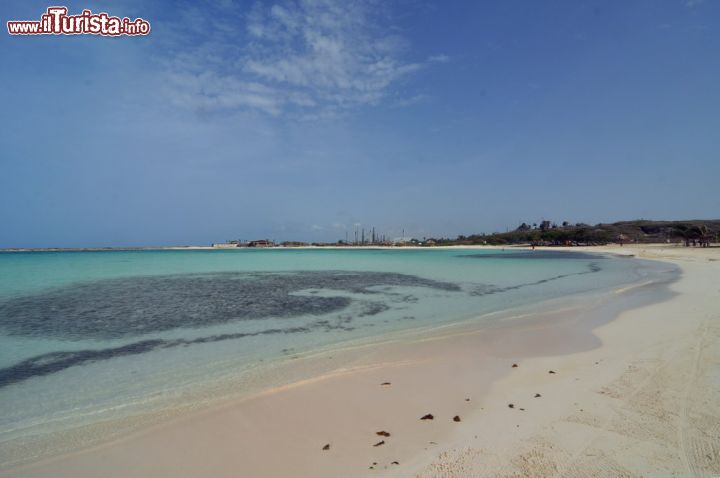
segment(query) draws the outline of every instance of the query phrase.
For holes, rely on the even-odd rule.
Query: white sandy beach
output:
[[[676,294],[667,300],[624,311],[612,321],[610,302],[588,318],[572,310],[492,329],[453,331],[416,340],[390,343],[351,351],[345,366],[334,372],[155,427],[118,441],[9,472],[8,477],[128,477],[413,476],[429,477],[444,476],[720,476],[720,248],[696,249],[663,246],[597,247],[587,250],[627,254],[674,263],[682,269],[682,277],[669,288]],[[618,301],[631,291],[617,291]],[[432,413],[434,420],[419,419]]]

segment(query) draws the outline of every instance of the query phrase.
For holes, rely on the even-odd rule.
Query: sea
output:
[[[460,323],[483,327],[554,304],[607,296],[632,285],[667,280],[668,264],[602,254],[516,249],[354,249],[259,249],[241,248],[216,250],[145,250],[0,252],[0,469],[90,445],[170,417],[179,410],[201,409],[213,403],[296,380],[285,365],[312,357],[440,329]]]

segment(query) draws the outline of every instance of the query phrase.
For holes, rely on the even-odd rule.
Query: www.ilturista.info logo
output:
[[[12,35],[71,35],[86,34],[108,36],[126,36],[146,35],[150,34],[150,23],[142,18],[133,19],[111,16],[104,12],[94,13],[87,9],[83,10],[81,14],[69,16],[67,7],[61,6],[48,7],[39,21],[7,21],[8,33]]]

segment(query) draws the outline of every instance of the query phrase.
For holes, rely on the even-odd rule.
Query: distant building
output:
[[[264,240],[257,240],[251,241],[248,243],[248,247],[273,247],[274,245],[273,241],[266,239],[262,239]]]
[[[392,240],[393,245],[394,244],[405,244],[414,242],[418,242],[416,240],[411,237],[397,237]]]

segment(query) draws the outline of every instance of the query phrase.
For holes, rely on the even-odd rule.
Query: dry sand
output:
[[[642,291],[618,291],[617,298],[581,313],[573,309],[484,331],[450,329],[443,335],[355,350],[343,369],[199,414],[189,416],[109,444],[11,472],[9,477],[211,477],[464,476],[703,476],[720,476],[720,250],[649,246],[619,248],[591,248],[672,262],[682,267],[682,278],[669,286],[675,295],[669,299],[623,311],[614,321],[615,311],[629,297],[642,304]],[[434,420],[419,419],[432,413]]]

